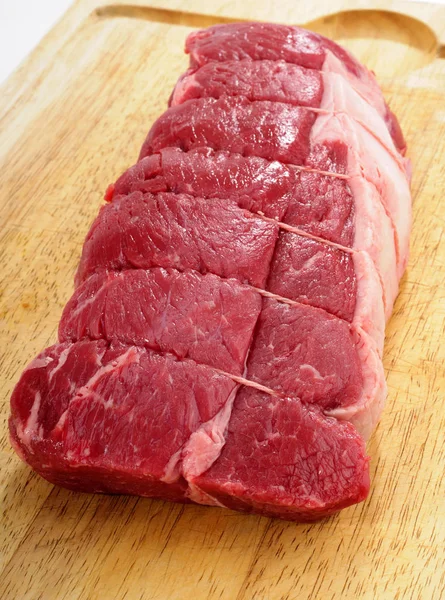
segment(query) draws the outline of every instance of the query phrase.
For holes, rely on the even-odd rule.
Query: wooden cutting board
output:
[[[0,514],[0,596],[3,600],[122,599],[178,600],[433,599],[445,598],[445,488],[444,484],[445,378],[445,234],[445,59],[445,7],[384,1],[373,5],[372,11],[365,2],[279,2],[205,0],[140,3],[99,8],[95,0],[78,1],[0,90],[0,209],[1,297]],[[369,443],[373,488],[367,501],[317,525],[298,525],[219,509],[177,505],[137,498],[82,495],[55,488],[32,473],[14,454],[7,439],[8,400],[22,369],[39,350],[55,341],[58,319],[73,287],[71,282],[85,234],[100,205],[105,187],[134,162],[149,125],[165,109],[170,90],[188,62],[183,53],[184,39],[192,28],[235,19],[256,19],[305,24],[351,48],[359,59],[375,70],[386,96],[404,128],[413,164],[414,221],[411,257],[387,336],[385,363],[389,388],[388,408]]]

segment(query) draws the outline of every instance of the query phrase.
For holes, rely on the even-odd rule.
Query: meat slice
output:
[[[260,288],[264,287],[268,275],[270,263],[278,233],[278,225],[264,221],[238,208],[236,204],[216,198],[209,202],[184,194],[162,193],[155,194],[135,192],[124,198],[117,198],[110,204],[103,207],[92,226],[84,244],[81,260],[76,275],[76,284],[80,285],[89,275],[101,270],[119,270],[133,268],[148,269],[152,267],[176,268],[181,270],[192,269],[204,273],[210,272],[228,278],[232,277]]]
[[[178,147],[185,151],[205,146],[218,150],[225,150],[247,156],[255,156],[303,166],[310,151],[310,133],[318,114],[308,109],[268,101],[251,102],[244,98],[223,98],[218,99],[208,98],[188,101],[181,105],[171,107],[154,123],[143,145],[139,159],[167,147]]]
[[[281,61],[320,71],[324,74],[339,74],[363,97],[375,108],[384,120],[397,148],[401,153],[405,153],[406,145],[398,121],[385,102],[380,89],[372,73],[361,64],[347,51],[332,41],[317,34],[298,27],[266,23],[238,23],[226,25],[218,25],[191,34],[186,40],[186,50],[190,55],[191,69],[213,62],[221,62],[246,60],[257,61]]]
[[[310,162],[315,171],[305,171],[291,165],[284,165],[276,161],[271,162],[257,157],[246,157],[226,152],[216,152],[207,148],[184,152],[176,148],[167,148],[140,161],[121,176],[107,191],[107,199],[110,200],[137,190],[145,192],[167,191],[195,193],[199,197],[231,200],[243,208],[276,219],[299,230],[348,247],[368,253],[375,265],[383,287],[385,311],[388,318],[398,290],[398,276],[396,264],[396,249],[393,226],[379,198],[377,189],[361,177],[345,178],[348,162],[348,148],[341,140],[327,143],[311,155]]]
[[[161,193],[155,196],[134,191],[127,197],[120,196],[103,208],[93,226],[85,244],[76,280],[79,286],[92,273],[135,268],[148,269],[157,266],[174,266],[182,270],[190,268],[203,273],[209,270],[222,277],[233,276],[252,284],[257,289],[275,294],[291,301],[310,304],[354,323],[369,333],[375,341],[379,352],[383,350],[384,328],[384,312],[380,281],[373,265],[365,252],[353,253],[282,229],[278,236],[279,226],[273,222],[256,219],[233,205],[230,200],[208,200]],[[194,225],[191,230],[179,226],[176,237],[172,232],[178,221],[167,217],[183,213],[183,207],[175,208],[175,198],[180,205],[185,201],[189,226]],[[87,303],[86,307],[93,316],[99,305]],[[102,321],[93,326],[94,333],[107,316],[100,311]],[[163,215],[164,199],[168,201],[169,211]],[[113,309],[107,304],[101,305],[110,315]],[[137,332],[141,322],[136,318],[133,329]],[[128,302],[133,303],[136,299],[130,295]],[[194,245],[183,243],[184,237]],[[272,266],[269,265],[275,247]],[[209,222],[209,216],[216,219]],[[199,238],[197,232],[204,232]],[[172,250],[164,251],[166,246]],[[342,283],[338,286],[339,277]]]
[[[339,418],[351,421],[365,438],[369,437],[381,413],[386,390],[382,365],[374,345],[366,334],[349,325],[344,321],[315,308],[304,306],[290,306],[265,298],[248,359],[246,377],[282,394],[296,397],[305,403],[319,406],[329,414],[334,414]]]
[[[191,460],[184,459],[184,470],[193,490],[192,498],[199,500],[202,494],[221,505],[243,512],[254,512],[269,516],[301,521],[310,521],[327,516],[340,509],[363,500],[369,491],[368,461],[363,441],[352,426],[324,416],[319,410],[306,407],[298,400],[276,398],[251,389],[243,389],[237,394],[229,426],[226,442],[219,457],[207,471],[200,473]]]
[[[329,152],[331,145],[342,143],[345,147],[346,174],[354,181],[359,180],[358,185],[367,187],[373,196],[373,204],[381,203],[390,220],[396,249],[397,271],[395,289],[407,263],[411,217],[409,185],[404,165],[395,159],[380,142],[361,125],[344,114],[336,115],[322,115],[305,108],[270,102],[251,102],[243,98],[206,98],[190,101],[171,108],[153,125],[141,150],[140,158],[169,146],[174,146],[187,150],[204,146],[250,156],[258,156],[287,163],[312,167],[317,155]],[[389,315],[395,298],[394,289],[387,293]]]
[[[237,154],[205,148],[184,152],[177,148],[166,148],[141,160],[125,172],[108,191],[107,200],[138,190],[145,192],[171,191],[179,193],[190,193],[199,197],[229,199],[243,208],[295,226],[309,233],[348,247],[353,247],[356,215],[353,197],[343,173],[346,168],[346,155],[332,152],[324,162],[325,169],[340,174],[340,178],[317,172],[307,172],[293,166],[257,157],[247,157]],[[323,167],[317,165],[318,170],[323,171]]]
[[[175,106],[191,99],[206,98],[218,98],[226,96],[244,97],[251,101],[266,101],[277,102],[316,109],[323,113],[327,112],[332,113],[344,112],[370,130],[396,158],[403,166],[407,161],[401,158],[387,127],[377,110],[359,95],[342,76],[335,73],[325,73],[280,61],[263,61],[241,60],[240,61],[210,62],[199,68],[189,69],[179,80],[170,99],[170,105]]]
[[[154,268],[148,271],[143,270],[103,273],[99,273],[88,278],[77,290],[65,308],[59,327],[59,341],[76,341],[85,337],[95,339],[103,338],[128,344],[145,346],[154,350],[173,353],[181,359],[189,357],[201,363],[213,366],[237,375],[243,374],[254,328],[261,309],[261,298],[258,293],[234,280],[224,280],[212,274],[202,275],[196,272],[183,272]]]
[[[321,70],[328,52],[333,53],[347,70],[351,77],[364,80],[369,87],[378,87],[371,73],[346,50],[323,36],[299,27],[265,23],[246,22],[226,25],[218,25],[192,33],[186,40],[186,52],[190,54],[191,66],[200,66],[211,61],[227,62],[225,61],[246,59],[255,60],[283,60],[289,63],[300,65],[304,67]]]
[[[108,345],[103,341],[82,341],[74,344],[58,344],[45,350],[26,369],[12,395],[10,429],[12,441],[18,453],[41,475],[50,482],[72,489],[90,492],[122,493],[186,501],[187,483],[181,475],[181,452],[192,434],[207,423],[212,423],[216,433],[218,426],[225,428],[224,414],[229,413],[238,386],[232,380],[207,367],[197,365],[191,361],[176,361],[173,357],[157,355],[145,349],[119,344]]]
[[[383,350],[385,321],[383,301],[381,295],[381,285],[373,263],[365,252],[354,253],[284,230],[279,236],[272,263],[266,289],[279,296],[322,309],[331,314],[352,323],[370,335],[376,344],[377,351],[381,354]]]
[[[222,280],[216,276],[152,269],[93,275],[76,292],[66,307],[60,323],[59,338],[61,342],[93,338],[145,347],[161,352],[171,352],[181,359],[187,358],[221,369],[231,375],[242,376],[282,395],[290,395],[329,411],[341,409],[346,420],[352,420],[360,432],[367,438],[381,411],[384,382],[376,347],[362,330],[319,309],[299,304],[290,305],[273,299],[261,299],[258,293],[232,280]],[[245,363],[250,348],[246,372]]]
[[[347,321],[352,322],[354,316],[356,304],[357,284],[355,274],[353,254],[308,238],[284,230],[279,238],[275,251],[267,286],[268,290],[281,296],[307,303],[314,304],[312,298],[317,299],[317,306]]]
[[[191,68],[179,79],[175,87],[169,104],[173,106],[183,103],[188,100],[208,97],[217,98],[224,96],[243,96],[252,101],[257,100],[265,100],[275,102],[283,102],[301,106],[319,108],[321,104],[323,95],[323,80],[320,72],[312,69],[308,69],[281,61],[273,61],[232,60],[224,62],[210,62],[198,68]]]
[[[249,156],[257,156],[290,164],[311,166],[311,155],[320,151],[319,145],[323,146],[326,141],[335,142],[342,141],[347,147],[347,175],[351,176],[364,174],[379,190],[382,201],[391,215],[403,241],[406,227],[404,216],[409,205],[409,190],[405,163],[392,155],[382,143],[360,123],[343,114],[325,114],[315,112],[311,109],[291,106],[283,103],[264,101],[250,101],[245,98],[222,97],[190,100],[183,104],[172,107],[157,120],[149,132],[140,154],[141,158],[166,147],[178,147],[185,150],[206,146],[218,150],[225,150]],[[399,186],[399,202],[394,201],[391,191],[393,186]],[[381,165],[382,171],[376,168]]]
[[[189,361],[179,362],[168,356],[160,356],[143,349],[119,344],[109,346],[102,341],[85,341],[72,344],[61,344],[49,348],[29,365],[11,399],[13,414],[10,420],[10,431],[15,448],[32,467],[50,482],[75,490],[132,494],[186,502],[190,499],[289,519],[312,520],[328,515],[365,497],[369,488],[368,463],[363,442],[352,426],[324,417],[319,411],[306,408],[297,400],[275,398],[247,388],[238,393],[232,413],[237,385],[225,376]],[[224,433],[231,418],[226,441]]]

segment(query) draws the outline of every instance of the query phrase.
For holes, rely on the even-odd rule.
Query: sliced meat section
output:
[[[340,174],[344,174],[350,171],[355,173],[347,178],[347,188],[350,192],[354,200],[355,222],[355,233],[353,247],[358,250],[362,250],[368,253],[375,265],[383,286],[386,319],[391,315],[393,305],[398,292],[399,274],[399,265],[403,263],[403,259],[398,251],[399,247],[397,234],[393,222],[386,209],[378,188],[358,172],[360,168],[356,157],[349,151],[348,147],[341,139],[335,138],[326,139],[320,144],[318,136],[322,137],[326,134],[318,126],[313,136],[314,147],[307,161],[308,166],[317,169],[327,170]],[[338,194],[338,185],[332,188],[327,180],[320,193],[325,191],[327,198],[332,198],[332,194]],[[291,205],[285,218],[289,222],[293,223],[299,218]],[[306,187],[310,190],[314,183],[314,173],[304,173]]]
[[[200,500],[200,493],[224,506],[244,512],[254,512],[269,516],[301,521],[310,521],[328,516],[334,512],[363,500],[367,495],[369,487],[368,460],[363,440],[349,423],[341,423],[331,418],[326,418],[319,410],[306,407],[297,399],[279,399],[251,389],[241,389],[235,401],[225,444],[219,457],[207,471],[200,473],[186,456],[184,463],[184,471],[193,489],[192,499]]]
[[[145,192],[172,191],[180,193],[189,193],[200,197],[229,199],[243,208],[296,226],[309,233],[346,246],[352,246],[354,241],[354,199],[345,179],[316,172],[307,172],[292,166],[256,157],[245,157],[227,152],[219,152],[206,148],[184,152],[177,148],[166,148],[157,153],[144,158],[124,173],[107,192],[107,200],[138,190]],[[325,170],[343,174],[346,168],[347,150],[340,155],[337,147],[324,160]],[[317,156],[320,165],[323,160]],[[322,166],[317,166],[318,170],[323,170]]]
[[[386,316],[389,317],[398,289],[398,275],[396,263],[396,241],[392,223],[379,198],[377,188],[361,177],[345,177],[348,167],[348,146],[340,139],[317,146],[307,161],[316,172],[302,170],[292,166],[255,157],[246,157],[226,152],[216,152],[207,148],[184,152],[176,148],[168,148],[143,159],[121,176],[114,186],[110,186],[107,191],[107,201],[136,190],[155,192],[160,190],[179,192],[192,192],[201,197],[227,199],[253,212],[262,213],[271,218],[278,219],[305,232],[342,245],[367,252],[375,265],[383,288]],[[333,175],[325,174],[329,170]]]
[[[154,268],[148,271],[142,270],[102,273],[91,276],[76,291],[64,310],[59,328],[59,341],[76,341],[86,337],[94,339],[104,338],[108,340],[144,346],[157,351],[173,353],[181,359],[189,357],[201,363],[213,366],[237,375],[242,375],[254,328],[261,309],[261,298],[258,293],[234,280],[224,280],[212,274],[202,275],[196,272],[184,272]]]
[[[200,248],[208,233],[213,235],[208,244],[209,252],[201,251],[206,261],[196,260],[195,248],[188,254],[189,246],[184,244],[181,252],[177,252],[184,235],[181,225],[178,237],[171,246],[171,254],[161,251],[172,238],[173,228],[177,221],[160,218],[165,195],[173,211],[164,216],[180,213],[174,205],[175,196],[171,194],[143,195],[139,192],[133,192],[128,197],[118,196],[102,209],[93,226],[85,244],[76,280],[79,285],[94,273],[125,270],[136,268],[147,269],[160,265],[179,266],[179,270],[191,268],[202,273],[212,269],[215,274],[224,277],[228,275],[248,280],[257,289],[262,289],[292,301],[310,304],[354,323],[369,333],[376,343],[378,351],[382,353],[384,336],[384,310],[379,277],[372,262],[365,253],[350,252],[282,229],[278,238],[278,224],[258,219],[258,226],[246,227],[254,217],[240,210],[229,201],[185,198],[187,205],[190,209],[188,223],[197,226],[189,240]],[[231,207],[240,217],[232,223],[240,225],[236,246],[230,246],[232,235],[230,228],[232,221],[226,222],[224,216],[232,214]],[[97,329],[107,318],[103,315],[96,318],[97,323],[88,335],[98,336]],[[214,226],[205,217],[213,214],[222,220],[218,223],[215,219]],[[280,241],[276,247],[272,267],[270,263],[276,239]],[[212,239],[220,240],[220,245],[211,244]],[[204,232],[200,239],[196,234],[196,230]],[[185,199],[178,194],[177,201],[181,202]],[[238,261],[234,255],[235,247],[238,251]],[[271,272],[268,283],[266,277],[271,267]],[[136,343],[135,338],[124,340]],[[344,276],[338,286],[339,275]]]
[[[405,152],[406,146],[401,130],[396,118],[386,104],[373,74],[357,61],[349,52],[332,41],[317,34],[298,27],[266,23],[253,23],[222,24],[190,34],[186,41],[186,52],[190,54],[190,65],[192,69],[213,62],[220,62],[249,60],[254,61],[283,61],[327,73],[339,74],[364,98],[375,108],[384,120],[397,148],[401,153]]]
[[[38,473],[51,482],[72,489],[90,492],[122,493],[184,501],[187,485],[180,473],[181,452],[191,435],[207,422],[218,423],[218,416],[231,408],[237,387],[232,380],[207,367],[188,361],[179,362],[168,356],[157,355],[145,349],[118,344],[109,346],[104,341],[85,341],[73,344],[58,344],[45,350],[26,369],[11,398],[12,415],[9,423],[12,441],[17,451]]]
[[[411,197],[409,183],[406,173],[372,134],[362,127],[355,127],[345,115],[320,115],[312,131],[311,138],[312,153],[307,162],[310,167],[319,164],[318,155],[327,153],[325,148],[337,144],[340,136],[350,141],[350,147],[347,157],[347,172],[350,177],[349,184],[354,190],[355,181],[359,180],[357,185],[363,185],[363,177],[364,173],[367,187],[373,186],[376,198],[375,203],[380,199],[393,225],[397,255],[397,267],[398,279],[402,276],[408,259],[409,249],[409,237],[411,226]]]
[[[264,100],[289,103],[297,106],[320,107],[323,95],[323,80],[320,72],[281,61],[263,61],[241,60],[240,61],[212,62],[205,64],[201,68],[190,69],[178,80],[169,103],[173,106],[183,103],[188,100],[207,97],[218,98],[225,96],[243,96],[251,100]]]
[[[280,236],[276,248],[267,285],[267,289],[275,294],[322,308],[335,315],[352,323],[354,317],[356,305],[357,285],[355,274],[353,255],[340,249],[291,232],[283,231]]]
[[[93,275],[76,292],[65,309],[59,328],[60,341],[76,341],[85,337],[144,346],[157,351],[174,353],[180,358],[188,357],[236,376],[244,376],[246,356],[249,349],[246,378],[278,393],[297,397],[306,403],[312,403],[328,411],[337,410],[348,420],[352,420],[365,437],[369,434],[381,409],[384,387],[382,368],[375,345],[361,329],[318,309],[300,304],[290,306],[274,299],[263,299],[262,308],[259,294],[233,280],[221,280],[217,276],[152,269]]]
[[[361,394],[363,387],[363,379],[359,356],[355,349],[353,333],[346,322],[313,308],[305,306],[289,306],[266,298],[258,324],[256,335],[249,355],[247,377],[283,394],[291,394],[300,398],[303,402],[316,404],[326,409],[355,403]]]
[[[265,101],[251,102],[244,98],[223,97],[219,99],[207,98],[187,101],[183,104],[169,108],[153,125],[142,147],[139,159],[167,147],[177,147],[186,151],[204,146],[217,150],[225,150],[247,156],[255,156],[303,166],[310,151],[310,133],[318,114],[310,110],[279,103]]]
[[[147,350],[119,344],[108,346],[102,341],[87,341],[74,344],[60,344],[47,349],[26,370],[12,397],[13,415],[10,420],[10,431],[15,448],[29,464],[49,481],[71,489],[95,492],[134,494],[186,502],[188,498],[222,504],[231,508],[294,520],[314,520],[365,498],[369,485],[367,459],[362,440],[351,426],[325,417],[318,411],[306,408],[297,400],[277,398],[246,388],[238,394],[232,411],[237,386],[229,379],[211,369],[187,361],[179,362],[170,357],[156,355]],[[212,451],[203,452],[203,438],[207,434]]]
[[[236,60],[268,60],[277,61],[281,60],[313,69],[321,70],[326,57],[326,51],[334,52],[353,76],[368,78],[372,75],[344,49],[333,42],[317,34],[298,27],[264,23],[247,22],[213,26],[190,34],[186,41],[186,53],[190,54],[191,67],[200,66],[209,62],[224,62]]]
[[[398,279],[404,271],[408,254],[409,233],[411,224],[410,193],[406,170],[367,129],[344,114],[326,115],[315,113],[310,109],[263,101],[251,102],[243,98],[204,98],[187,102],[169,109],[153,125],[141,150],[141,158],[165,147],[172,146],[187,150],[203,146],[240,153],[247,156],[257,156],[290,164],[312,166],[314,154],[325,153],[325,143],[346,145],[346,174],[351,177],[363,179],[365,184],[375,186],[375,201],[382,204],[389,217],[394,228]]]
[[[383,369],[374,345],[365,333],[361,332],[344,321],[315,308],[301,305],[291,306],[269,299],[264,299],[262,312],[258,320],[255,337],[249,354],[246,378],[283,394],[298,397],[302,402],[316,405],[329,413],[342,408],[346,419],[352,421],[365,438],[369,435],[380,413],[385,392]]]
[[[241,60],[242,61],[210,62],[199,68],[189,69],[179,80],[170,99],[170,105],[175,106],[191,99],[204,98],[218,98],[226,96],[244,97],[251,101],[266,101],[286,103],[298,106],[313,108],[323,112],[335,113],[343,112],[369,129],[395,157],[404,166],[406,161],[400,155],[384,121],[375,108],[360,96],[343,77],[334,73],[324,73],[281,61],[263,61]]]
[[[313,305],[356,324],[369,333],[376,342],[379,352],[383,350],[384,327],[384,313],[380,281],[373,265],[365,253],[353,253],[282,229],[279,237],[277,223],[255,218],[239,209],[229,200],[207,200],[162,193],[155,195],[133,192],[127,197],[119,196],[101,210],[86,241],[76,279],[78,286],[94,273],[135,268],[149,269],[155,266],[178,266],[179,270],[191,268],[203,274],[209,270],[223,277],[232,276],[250,283],[257,289],[262,289],[294,301]],[[276,238],[280,240],[275,252],[270,279],[266,282]],[[178,219],[167,218],[180,214],[177,236],[173,236]],[[344,276],[338,292],[335,283],[340,275]],[[183,229],[184,220],[194,229]],[[169,210],[163,213],[166,201]],[[136,343],[135,338],[124,340]],[[175,207],[175,198],[181,206]],[[187,210],[185,218],[183,201]],[[107,319],[103,314],[101,323]],[[212,240],[220,241],[217,246]]]
[[[289,299],[323,309],[330,313],[358,326],[370,335],[375,342],[379,353],[383,351],[385,321],[380,280],[373,264],[366,253],[354,253],[284,230],[280,235],[276,246],[266,290]]]
[[[197,270],[202,273],[210,272],[225,277],[232,277],[261,288],[265,285],[278,232],[278,226],[264,221],[242,210],[235,203],[215,198],[211,202],[182,194],[165,193],[147,194],[136,192],[124,198],[117,198],[110,204],[103,207],[92,226],[84,244],[81,260],[76,275],[76,284],[80,285],[88,276],[97,271],[104,270],[159,267]]]

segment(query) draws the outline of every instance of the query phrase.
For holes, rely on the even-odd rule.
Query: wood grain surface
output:
[[[141,2],[99,8],[95,0],[79,0],[0,90],[0,212],[1,318],[0,373],[0,599],[5,600],[111,600],[192,600],[445,599],[445,439],[445,202],[443,186],[445,175],[445,8],[424,4],[344,2],[284,2],[184,0],[154,1],[150,9]],[[414,221],[411,258],[388,330],[384,360],[389,388],[388,408],[369,443],[373,488],[367,501],[317,525],[298,525],[219,509],[178,505],[129,497],[82,495],[55,488],[31,472],[12,451],[6,434],[10,392],[25,365],[44,347],[55,341],[58,319],[73,289],[72,279],[85,234],[102,201],[104,188],[135,160],[150,123],[165,109],[170,90],[187,63],[182,44],[192,28],[226,20],[247,18],[306,24],[347,46],[375,72],[405,132],[413,165]]]

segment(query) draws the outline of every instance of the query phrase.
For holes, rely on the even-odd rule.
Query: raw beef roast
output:
[[[76,289],[62,316],[58,343],[43,351],[25,370],[11,397],[10,439],[20,456],[48,481],[76,490],[131,494],[219,506],[293,520],[316,520],[364,499],[370,487],[365,442],[379,419],[386,393],[382,362],[385,321],[389,318],[407,260],[411,219],[410,170],[401,129],[383,98],[374,76],[336,43],[301,28],[255,23],[221,25],[191,34],[185,43],[191,66],[179,80],[171,96],[168,110],[154,123],[141,149],[139,161],[107,189],[104,204],[86,239],[75,280]]]

